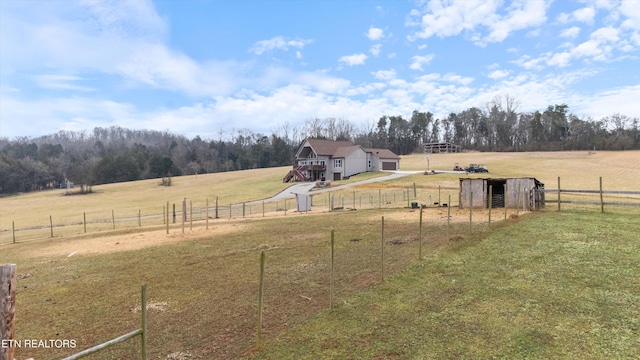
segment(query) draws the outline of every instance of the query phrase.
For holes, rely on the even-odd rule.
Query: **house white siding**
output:
[[[367,149],[347,141],[335,141],[315,139],[305,139],[296,153],[296,159],[292,169],[282,181],[312,181],[322,179],[332,179],[339,180],[361,173],[386,169],[399,170],[399,157],[388,149]]]
[[[350,154],[345,158],[345,161],[343,177],[346,176],[351,176],[356,174],[363,173],[367,171],[367,153],[361,148],[359,147]]]

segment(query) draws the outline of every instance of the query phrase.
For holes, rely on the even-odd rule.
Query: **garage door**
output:
[[[342,180],[341,179],[341,173],[339,172],[334,172],[333,176],[333,180],[336,181]]]
[[[396,162],[382,162],[382,169],[385,170],[397,170],[396,166]]]

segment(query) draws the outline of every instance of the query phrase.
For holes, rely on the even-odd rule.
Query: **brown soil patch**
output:
[[[217,224],[214,226],[209,226],[208,230],[203,227],[198,227],[191,230],[186,228],[184,233],[179,229],[170,229],[170,233],[166,235],[166,230],[152,231],[120,235],[109,236],[105,237],[101,236],[93,238],[78,238],[80,239],[69,238],[62,241],[42,240],[50,243],[45,246],[32,249],[31,254],[36,257],[53,257],[64,256],[69,257],[87,254],[106,253],[135,250],[182,241],[188,239],[195,239],[207,236],[226,234],[244,230],[247,225],[236,223],[229,223],[227,224]]]
[[[423,223],[438,224],[447,224],[448,209],[445,207],[431,207],[423,209]],[[395,212],[384,214],[385,221],[403,222],[412,223],[417,223],[419,216],[419,209],[415,210],[408,210],[405,212]],[[450,208],[450,223],[460,223],[469,222],[470,213],[469,209],[460,209],[457,207]],[[474,209],[472,213],[472,219],[474,224],[484,222],[488,222],[489,213],[488,209]],[[492,222],[496,222],[504,220],[504,208],[491,209]],[[508,218],[514,218],[518,216],[512,213],[517,210],[512,209],[508,209]],[[368,218],[371,221],[380,221],[381,215],[375,215]],[[520,214],[524,213],[522,210]]]

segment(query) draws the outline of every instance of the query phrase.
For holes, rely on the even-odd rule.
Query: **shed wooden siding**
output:
[[[460,196],[459,203],[461,208],[469,208],[470,193],[473,192],[473,208],[487,208],[488,188],[487,182],[500,183],[505,183],[506,202],[503,206],[510,208],[519,207],[528,210],[539,208],[544,202],[544,193],[532,190],[539,189],[543,189],[545,185],[534,178],[522,178],[492,179],[475,178],[471,179],[460,179]],[[494,185],[494,198],[497,193]]]
[[[460,179],[460,197],[459,202],[461,208],[469,208],[470,204],[470,194],[473,193],[473,208],[486,208],[487,199],[486,190],[486,181],[483,179]]]
[[[507,194],[506,206],[511,208],[518,207],[522,208],[525,195],[528,199],[530,191],[535,188],[535,183],[534,179],[530,178],[514,178],[512,179],[507,179],[507,186],[506,190]],[[527,211],[530,207],[528,204]]]

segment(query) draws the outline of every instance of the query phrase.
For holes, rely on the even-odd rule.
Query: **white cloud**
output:
[[[366,35],[370,40],[375,41],[379,40],[384,37],[384,32],[382,29],[374,27],[370,27]]]
[[[572,14],[573,17],[576,21],[581,22],[588,24],[592,24],[596,13],[595,9],[591,7],[586,7],[574,11]]]
[[[576,38],[579,34],[581,30],[579,27],[575,26],[572,27],[568,28],[567,28],[561,31],[560,35],[561,37],[570,38]]]
[[[130,87],[145,86],[180,91],[192,95],[217,95],[229,92],[237,86],[230,72],[238,65],[231,62],[196,62],[185,54],[171,49],[164,43],[168,26],[165,20],[156,13],[150,1],[130,1],[126,2],[42,2],[32,8],[29,3],[11,2],[9,8],[3,8],[2,16],[3,30],[0,34],[3,49],[12,49],[1,53],[2,73],[14,76],[44,67],[50,72],[89,77],[124,77]],[[67,80],[67,88],[75,87]]]
[[[286,51],[291,48],[303,49],[306,45],[310,44],[314,41],[310,39],[296,39],[288,40],[282,36],[277,36],[270,39],[258,41],[248,50],[254,53],[260,55],[266,52],[274,50],[281,50]]]
[[[88,92],[89,91],[94,91],[97,89],[85,86],[79,85],[78,86],[78,82],[82,82],[84,80],[82,77],[71,75],[46,74],[42,75],[38,75],[33,77],[34,80],[40,87],[48,89],[68,90]]]
[[[487,75],[487,76],[492,79],[500,79],[505,77],[509,75],[510,72],[506,70],[496,70]]]
[[[640,110],[637,105],[637,101],[640,97],[640,85],[628,86],[604,90],[591,95],[576,97],[571,103],[574,113],[583,114],[598,119],[611,115],[615,112],[632,117],[640,117]]]
[[[426,65],[432,61],[435,56],[436,55],[430,54],[429,55],[423,56],[413,56],[411,59],[411,63],[409,67],[409,68],[413,70],[424,71],[424,70],[423,66]]]
[[[564,67],[568,66],[570,62],[572,56],[570,52],[565,51],[565,52],[558,53],[554,54],[549,58],[545,61],[549,66]]]
[[[495,22],[491,22],[486,25],[492,30],[487,37],[479,43],[496,42],[501,42],[507,38],[511,32],[531,27],[539,26],[546,21],[546,11],[548,4],[544,1],[517,1],[512,4],[512,7],[507,15]]]
[[[382,45],[380,44],[375,44],[377,45],[373,45],[370,49],[370,52],[372,55],[377,57],[380,53]]]
[[[571,18],[572,17],[568,14],[563,12],[557,16],[557,21],[562,24],[565,24],[570,22]]]
[[[619,38],[618,33],[619,35],[619,30],[615,28],[611,27],[603,27],[605,28],[600,28],[594,31],[590,36],[590,38],[591,38],[598,41],[603,41],[614,42],[618,40]]]
[[[368,57],[364,54],[360,53],[361,54],[355,54],[341,57],[338,61],[345,64],[349,66],[359,65],[363,65]]]
[[[640,30],[640,2],[636,1],[622,1],[619,10],[626,18],[622,23],[622,27],[631,29]]]
[[[503,15],[499,14],[501,7],[501,1],[495,0],[476,1],[466,0],[455,0],[447,2],[436,0],[428,3],[420,20],[421,30],[409,36],[409,40],[426,39],[433,36],[446,37],[458,35],[465,31],[472,33],[471,40],[478,45],[484,46],[490,43],[504,41],[512,32],[541,25],[546,21],[546,10],[548,6],[547,1],[515,1],[507,9],[507,13]],[[416,9],[409,15],[415,17],[422,13]],[[487,29],[489,34],[483,35],[480,29]],[[417,22],[413,20],[406,22],[409,26]],[[535,30],[531,33],[535,35]]]
[[[385,80],[390,80],[396,77],[396,75],[397,75],[395,70],[391,69],[392,70],[380,70],[373,73],[372,73],[376,79]]]
[[[422,38],[426,39],[434,36],[445,37],[458,35],[465,30],[472,30],[478,25],[486,23],[487,19],[496,19],[495,13],[499,6],[499,2],[494,0],[486,1],[454,1],[445,3],[437,0],[428,3],[424,14],[416,10],[413,14],[421,16],[420,22],[421,30],[412,35],[412,38]]]

